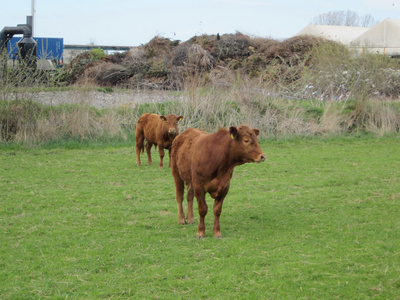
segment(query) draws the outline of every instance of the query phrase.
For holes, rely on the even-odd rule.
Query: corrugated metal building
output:
[[[51,38],[36,37],[32,38],[37,42],[37,59],[54,60],[61,61],[63,54],[63,38]],[[8,42],[7,49],[10,60],[16,57],[17,51],[17,44],[21,37],[14,37]]]

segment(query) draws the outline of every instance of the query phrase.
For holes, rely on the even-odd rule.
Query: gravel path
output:
[[[74,91],[54,92],[40,92],[32,95],[32,100],[47,105],[58,105],[64,103],[77,103],[86,104],[98,108],[109,108],[123,106],[134,106],[135,104],[146,103],[156,103],[176,100],[183,101],[183,96],[174,95],[172,92],[164,91],[115,91],[111,93],[106,93],[98,91]]]

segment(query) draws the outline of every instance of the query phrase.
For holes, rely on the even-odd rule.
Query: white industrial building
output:
[[[310,35],[323,38],[341,43],[349,47],[357,50],[361,52],[367,51],[373,53],[378,53],[390,56],[400,56],[400,20],[396,20],[386,19],[375,26],[371,28],[363,27],[339,26],[323,25],[308,25],[295,36],[304,35]]]
[[[340,26],[326,25],[318,25],[310,24],[300,31],[296,36],[303,35],[309,35],[327,39],[328,40],[332,40],[341,43],[345,45],[349,45],[352,40],[353,40],[370,29],[365,27]]]
[[[393,20],[387,19],[382,22],[371,28],[366,32],[351,41],[350,47],[355,48],[361,51],[369,50],[369,52],[376,53],[384,54],[390,56],[400,56],[400,20]]]

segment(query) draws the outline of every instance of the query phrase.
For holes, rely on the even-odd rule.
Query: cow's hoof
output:
[[[205,238],[205,234],[201,234],[203,235],[197,235],[196,238],[199,239]]]
[[[220,235],[218,236],[214,236],[215,239],[222,239],[222,236]]]

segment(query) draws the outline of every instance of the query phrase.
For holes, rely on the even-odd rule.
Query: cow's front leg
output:
[[[222,208],[223,200],[218,200],[216,199],[214,203],[213,209],[214,213],[214,219],[213,234],[214,238],[222,238],[220,227],[220,223],[219,221],[222,210]]]
[[[215,199],[213,209],[214,215],[214,219],[213,234],[214,238],[222,238],[220,227],[220,216],[222,212],[222,207],[224,199],[228,191],[229,187],[229,184],[228,187],[222,191],[221,190],[219,194]]]
[[[159,149],[159,154],[160,158],[159,167],[161,170],[163,167],[163,159],[165,154],[164,151],[163,145],[158,145]]]
[[[168,150],[169,154],[169,167],[171,167],[171,150],[170,149]]]
[[[196,196],[198,204],[198,208],[200,217],[197,234],[197,238],[200,238],[205,237],[205,217],[208,211],[208,207],[206,202],[205,199],[205,192],[200,185],[192,185],[193,191],[195,196]]]

